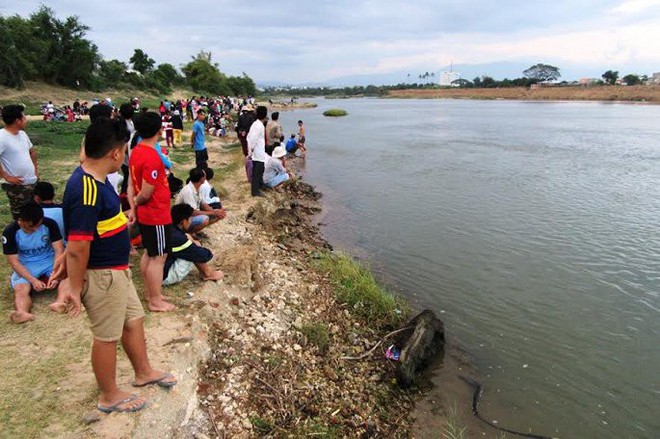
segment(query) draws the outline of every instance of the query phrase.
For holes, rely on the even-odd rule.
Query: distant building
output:
[[[452,82],[459,80],[461,77],[460,73],[451,71],[444,71],[440,73],[440,77],[439,84],[441,86],[457,86],[459,85]]]
[[[655,72],[657,73],[653,73],[652,77],[650,79],[651,84],[660,85],[660,72]]]

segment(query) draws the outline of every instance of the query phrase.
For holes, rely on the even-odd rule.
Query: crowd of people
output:
[[[252,196],[259,197],[265,188],[277,188],[291,178],[286,168],[286,155],[294,155],[298,149],[305,155],[305,129],[302,121],[298,121],[298,140],[294,133],[285,146],[278,112],[273,112],[269,121],[267,106],[253,106],[254,100],[193,98],[189,100],[163,101],[157,112],[141,109],[139,99],[114,107],[109,99],[92,105],[87,111],[90,121],[81,145],[79,164],[68,179],[60,204],[55,202],[56,196],[53,184],[40,179],[36,150],[26,132],[27,119],[21,105],[7,105],[1,110],[5,128],[0,129],[0,172],[13,220],[2,232],[3,251],[12,269],[10,283],[14,298],[14,308],[9,317],[15,324],[33,321],[31,294],[47,290],[58,291],[50,307],[53,312],[79,315],[83,306],[89,318],[93,338],[92,366],[100,391],[97,408],[106,413],[137,411],[146,405],[146,399],[120,389],[116,382],[116,352],[119,339],[135,370],[134,387],[155,384],[169,389],[178,382],[172,374],[151,368],[147,354],[143,322],[145,313],[131,277],[128,257],[143,248],[138,268],[143,279],[145,303],[150,312],[168,312],[177,308],[163,293],[163,287],[180,281],[196,267],[202,281],[222,280],[223,273],[209,265],[214,253],[201,242],[207,237],[203,229],[225,218],[227,214],[212,183],[214,172],[210,166],[206,135],[226,135],[232,110],[239,114],[235,127],[245,158]],[[186,184],[174,176],[167,149],[182,144],[183,118],[194,120],[190,142],[195,158],[195,167],[189,170]]]

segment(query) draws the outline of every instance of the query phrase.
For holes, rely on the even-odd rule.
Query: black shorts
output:
[[[142,241],[143,245],[146,250],[149,257],[161,256],[171,252],[171,242],[172,224],[164,225],[151,225],[139,224],[140,232],[142,236]]]
[[[207,162],[208,160],[208,154],[207,149],[206,149],[199,151],[195,151],[195,157],[197,166],[198,165],[203,162]]]

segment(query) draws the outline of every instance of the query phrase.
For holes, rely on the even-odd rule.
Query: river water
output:
[[[480,412],[506,428],[566,438],[660,438],[660,106],[601,103],[442,100],[319,99],[317,109],[281,113],[284,131],[294,130],[297,119],[305,119],[310,152],[304,168],[305,178],[325,193],[326,212],[323,231],[332,244],[367,260],[382,281],[420,307],[431,307],[444,319],[446,329],[471,356],[485,389]],[[324,118],[322,111],[336,106],[350,112],[344,118]]]

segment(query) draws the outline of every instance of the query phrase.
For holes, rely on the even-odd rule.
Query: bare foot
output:
[[[147,306],[150,312],[168,312],[172,311],[176,309],[176,306],[164,300],[160,300],[158,301],[148,302]]]
[[[67,304],[63,302],[54,302],[49,305],[50,310],[54,312],[59,314],[63,314],[67,312]]]
[[[18,324],[25,323],[29,321],[34,320],[34,314],[29,313],[21,311],[14,311],[9,314],[9,316],[10,320],[14,323]]]
[[[209,276],[202,276],[202,280],[207,281],[211,280],[212,281],[217,281],[222,279],[224,275],[223,271],[217,270],[212,272]]]

